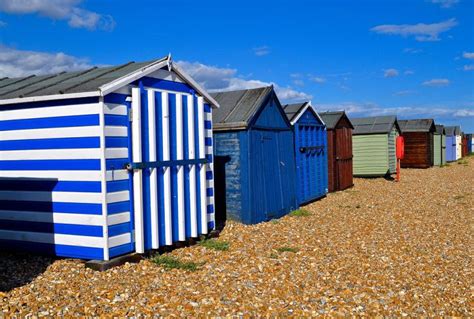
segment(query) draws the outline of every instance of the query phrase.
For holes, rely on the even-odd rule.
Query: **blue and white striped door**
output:
[[[133,170],[133,199],[136,251],[140,253],[150,249],[154,249],[208,233],[208,211],[213,209],[213,203],[209,199],[209,179],[207,174],[212,167],[210,163],[188,163],[194,160],[208,160],[206,149],[206,119],[204,100],[194,94],[142,88],[132,88],[132,136],[133,162],[166,162],[166,166]]]

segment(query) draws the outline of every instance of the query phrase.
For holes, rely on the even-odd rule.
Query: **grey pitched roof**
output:
[[[446,135],[452,136],[455,135],[460,135],[460,133],[461,131],[459,126],[445,126],[445,129]]]
[[[433,132],[436,130],[434,120],[432,119],[416,119],[412,120],[399,120],[399,125],[402,132]]]
[[[96,67],[81,71],[69,72],[64,72],[56,74],[38,76],[32,75],[19,78],[0,78],[0,105],[30,102],[91,96],[102,96],[108,94],[121,87],[129,84],[136,80],[162,68],[167,67],[170,71],[172,70],[191,87],[202,96],[214,107],[219,107],[218,103],[197,83],[176,64],[171,59],[171,54],[163,58],[150,61],[137,63],[131,62],[116,66]]]
[[[151,61],[138,63],[132,62],[127,63],[116,66],[100,67],[94,67],[86,70],[73,72],[64,72],[56,74],[39,76],[32,75],[19,78],[4,78],[0,80],[0,99],[7,99],[60,94],[89,92],[98,90],[103,85],[109,83],[117,79],[155,62],[167,59],[165,58]]]
[[[399,126],[398,125],[396,116],[380,116],[376,117],[356,118],[350,119],[354,127],[353,135],[376,134],[387,134],[391,131],[394,126],[399,130]]]
[[[219,92],[211,93],[211,95],[219,104],[221,107],[213,111],[213,124],[215,130],[245,129],[254,116],[270,94],[273,92],[273,86],[252,89],[233,91]]]
[[[299,102],[301,103],[288,104],[284,105],[283,108],[287,117],[287,118],[291,123],[291,121],[299,112],[302,108],[306,106],[309,102]]]
[[[445,134],[445,127],[442,125],[435,125],[436,129],[436,133],[441,135]]]
[[[322,119],[326,125],[327,129],[334,129],[337,125],[341,118],[346,117],[346,118],[353,128],[353,125],[351,121],[347,116],[344,111],[335,111],[333,112],[319,112],[319,114]]]

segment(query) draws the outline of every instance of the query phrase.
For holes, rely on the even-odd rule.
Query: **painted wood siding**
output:
[[[297,186],[298,203],[301,204],[314,200],[326,195],[328,189],[327,162],[327,139],[325,126],[316,118],[310,110],[307,110],[294,125],[295,147],[294,151],[296,160]]]
[[[441,163],[442,165],[446,164],[446,137],[445,135],[441,135]]]
[[[455,139],[456,147],[456,160],[459,160],[462,156],[462,136],[460,135],[456,135]]]
[[[433,165],[436,166],[440,166],[442,163],[442,158],[441,156],[442,152],[442,148],[441,143],[442,135],[438,134],[434,134],[433,145],[433,153],[434,159]]]
[[[446,160],[447,162],[451,162],[456,161],[456,140],[455,136],[446,136]]]
[[[401,160],[401,166],[407,168],[427,168],[433,165],[433,133],[417,132],[408,132],[403,134],[405,142],[405,154],[404,159]]]
[[[130,192],[130,178],[129,173],[125,168],[126,164],[131,162],[131,153],[129,135],[129,120],[130,102],[126,102],[127,95],[113,94],[109,94],[104,101],[104,125],[106,156],[106,188],[107,194],[106,198],[107,202],[107,229],[109,237],[116,237],[122,239],[122,245],[115,247],[109,249],[109,258],[124,254],[133,251],[135,247],[132,240],[133,226],[131,212],[132,200]]]
[[[294,152],[293,132],[289,129],[285,131],[255,130],[250,131],[250,136],[249,150],[251,155],[249,163],[250,170],[249,171],[250,182],[249,193],[250,220],[242,220],[246,223],[257,223],[280,217],[297,208],[296,183],[296,170]]]
[[[215,184],[216,182],[216,218],[218,222],[225,222],[226,216],[230,219],[242,222],[242,216],[250,215],[247,208],[243,207],[243,192],[248,189],[248,182],[240,176],[249,168],[242,166],[241,156],[245,156],[246,152],[245,143],[247,136],[247,131],[240,131],[236,132],[215,132],[214,137],[215,147],[214,152],[216,161],[215,165],[216,175]],[[248,163],[244,161],[244,165]]]
[[[388,152],[389,166],[389,170],[390,174],[392,174],[396,173],[396,165],[397,161],[396,156],[396,140],[399,134],[398,133],[397,129],[394,127],[388,136]]]
[[[14,105],[0,110],[0,246],[53,254],[59,256],[92,259],[103,259],[106,253],[107,246],[114,247],[121,244],[121,240],[109,239],[103,234],[107,232],[105,221],[107,217],[103,208],[104,203],[102,179],[103,175],[102,161],[104,157],[101,140],[103,132],[101,112],[97,99],[78,99]]]
[[[370,135],[353,135],[353,172],[354,176],[383,176],[389,171],[388,156],[388,134],[372,134]]]

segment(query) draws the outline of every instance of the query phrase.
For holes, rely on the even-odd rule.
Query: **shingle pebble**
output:
[[[229,221],[219,239],[230,243],[229,251],[215,251],[198,245],[175,250],[170,254],[183,260],[204,263],[197,271],[166,270],[148,260],[135,264],[126,264],[104,272],[96,272],[86,268],[81,260],[55,259],[40,256],[0,253],[0,316],[117,316],[121,317],[160,316],[266,316],[295,317],[325,315],[334,316],[451,316],[474,317],[473,247],[474,185],[474,157],[469,157],[467,165],[452,164],[447,167],[422,170],[403,169],[400,183],[383,179],[356,179],[352,189],[332,194],[304,208],[312,213],[305,217],[287,216],[277,221],[248,226]],[[282,247],[291,247],[295,252],[285,251]]]

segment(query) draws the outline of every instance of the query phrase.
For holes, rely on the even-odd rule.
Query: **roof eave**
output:
[[[72,99],[90,97],[97,97],[101,96],[101,92],[98,90],[94,91],[88,92],[73,93],[59,94],[39,96],[25,97],[9,99],[0,100],[0,105],[4,105],[24,103],[30,103],[48,101],[55,100],[68,99]]]
[[[213,131],[226,131],[243,130],[247,130],[248,126],[248,123],[246,122],[235,122],[231,123],[214,123],[213,126]]]

